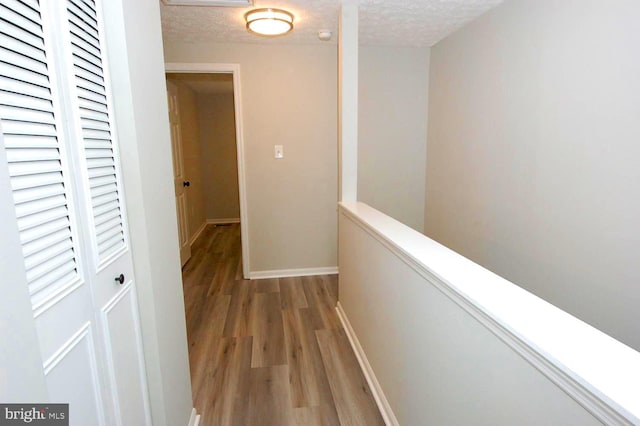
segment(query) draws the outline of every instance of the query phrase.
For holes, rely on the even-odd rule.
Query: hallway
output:
[[[236,425],[367,425],[384,424],[371,393],[335,311],[339,284],[335,275],[257,280],[242,280],[240,225],[220,226],[208,225],[192,248],[192,257],[183,269],[183,279],[191,375],[194,405],[201,416],[201,426]]]

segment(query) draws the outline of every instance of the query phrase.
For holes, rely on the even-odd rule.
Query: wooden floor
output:
[[[384,425],[383,421],[335,311],[338,286],[336,275],[246,281],[242,279],[240,232],[238,225],[224,226],[208,225],[192,248],[192,257],[183,269],[183,275],[194,407],[202,415],[200,426],[238,425]]]

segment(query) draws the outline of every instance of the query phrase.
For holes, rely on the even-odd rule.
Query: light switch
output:
[[[284,158],[284,154],[283,145],[275,145],[274,154],[274,158],[279,159],[280,159]]]

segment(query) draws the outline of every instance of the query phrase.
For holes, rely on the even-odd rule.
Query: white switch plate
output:
[[[284,154],[283,145],[275,145],[274,154],[274,158],[279,159],[280,159],[284,158]]]

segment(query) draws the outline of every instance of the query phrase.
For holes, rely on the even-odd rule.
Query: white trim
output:
[[[207,219],[206,222],[208,224],[234,224],[241,223],[241,219],[239,218],[222,218],[218,219]]]
[[[136,340],[136,348],[129,348],[135,350],[138,360],[138,366],[140,370],[140,379],[146,425],[152,425],[148,385],[146,379],[147,375],[143,349],[142,333],[139,316],[137,294],[132,280],[124,284],[122,290],[114,295],[101,310],[102,326],[105,337],[106,355],[106,361],[112,388],[112,392],[115,397],[113,403],[117,414],[117,419],[119,426],[121,422],[120,396],[118,392],[115,363],[113,357],[114,350],[111,342],[113,341],[109,321],[109,316],[112,310],[128,295],[130,296],[129,300],[130,308],[133,318],[133,327]]]
[[[234,103],[235,111],[238,176],[241,233],[243,271],[244,278],[249,278],[250,272],[249,230],[245,164],[243,126],[243,115],[240,66],[239,64],[222,63],[165,63],[165,72],[196,73],[231,73],[233,77]]]
[[[640,424],[640,403],[637,398],[640,380],[640,354],[609,336],[423,235],[363,203],[348,203],[340,202],[340,214],[362,229],[485,327],[604,424],[613,425],[625,425]],[[553,324],[553,333],[549,332],[549,324]],[[539,329],[531,324],[541,324]]]
[[[388,426],[399,426],[399,423],[380,385],[361,345],[344,311],[340,302],[338,300],[336,308],[337,313],[354,352],[371,391],[385,423]]]
[[[343,1],[339,15],[338,68],[339,77],[338,88],[339,124],[338,128],[339,144],[338,150],[339,154],[339,200],[353,202],[357,200],[358,180],[358,113],[359,101],[358,84],[359,16],[357,1]]]
[[[138,294],[135,288],[135,284],[131,280],[130,285],[131,291],[130,307],[133,318],[133,325],[137,342],[136,350],[138,358],[138,365],[140,369],[140,379],[143,395],[142,394],[143,399],[146,423],[148,426],[153,424],[151,415],[150,396],[148,386],[146,364],[143,343],[142,332],[142,328],[140,320],[140,316],[138,298]]]
[[[116,421],[118,426],[122,426],[120,402],[120,397],[117,385],[115,363],[113,357],[112,337],[109,322],[109,315],[113,309],[124,297],[132,288],[132,280],[124,284],[124,285],[122,290],[118,293],[101,309],[102,329],[104,336],[104,342],[106,351],[105,358],[110,383],[114,409],[116,416]]]
[[[205,229],[208,223],[208,221],[206,221],[202,223],[202,224],[198,229],[193,235],[190,239],[189,244],[191,246],[192,246],[202,233]]]
[[[79,275],[76,279],[55,290],[44,298],[34,303],[32,298],[33,314],[35,319],[38,317],[61,301],[67,296],[85,284],[84,276]]]
[[[98,372],[98,364],[95,351],[95,343],[93,339],[90,322],[87,322],[73,335],[47,360],[42,364],[45,377],[60,364],[69,353],[77,347],[82,342],[86,343],[89,356],[89,362],[91,370],[93,388],[96,407],[98,411],[99,422],[100,426],[105,424],[104,412],[101,408],[105,406],[102,399],[102,395],[100,387],[100,380]]]
[[[88,336],[90,336],[90,329],[91,323],[87,322],[77,331],[52,355],[43,363],[43,371],[45,376],[47,376],[70,352],[77,347],[80,342],[84,340]],[[97,376],[94,376],[94,382],[99,383]],[[94,350],[90,351],[90,355],[94,355]],[[89,346],[93,346],[91,343]]]
[[[338,274],[338,266],[334,267],[326,267],[312,268],[292,269],[276,270],[258,271],[250,272],[249,279],[265,279],[276,278],[295,277],[304,276],[327,275]]]
[[[201,416],[197,414],[197,412],[195,408],[192,408],[192,410],[188,425],[189,426],[198,426],[200,422]]]

